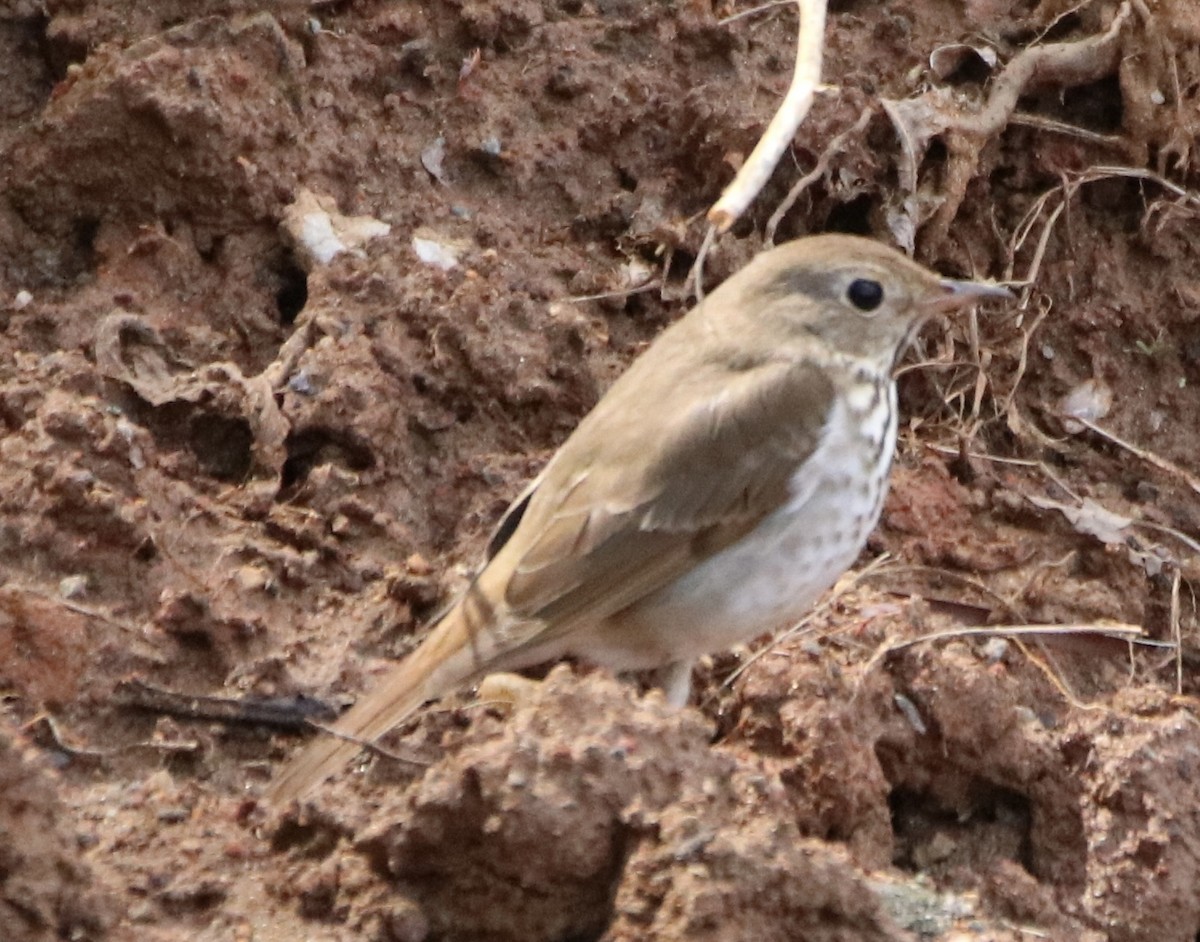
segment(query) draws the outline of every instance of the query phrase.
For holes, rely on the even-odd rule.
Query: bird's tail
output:
[[[332,734],[324,733],[287,764],[270,785],[265,799],[277,806],[301,797],[348,762],[367,743],[372,742],[402,722],[422,705],[485,673],[496,652],[481,647],[491,647],[491,632],[472,629],[472,606],[464,599],[450,609],[420,646],[394,668],[349,711],[331,726]]]

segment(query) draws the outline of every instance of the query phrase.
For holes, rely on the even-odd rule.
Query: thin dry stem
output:
[[[392,761],[423,768],[432,765],[432,760],[405,755],[382,746],[376,741],[354,736],[340,731],[331,726],[310,720],[308,724],[312,729],[325,735],[356,745],[362,749]]]
[[[1018,606],[1012,601],[1004,597],[979,580],[965,574],[930,566],[901,564],[888,567],[885,571],[889,573],[901,573],[933,575],[973,590],[996,603],[1011,617],[1022,618],[1023,614]],[[864,570],[864,575],[869,574]]]
[[[1050,214],[1044,226],[1035,249],[1025,280],[1027,284],[1022,294],[1021,309],[1025,309],[1030,298],[1034,284],[1040,271],[1044,258],[1050,235],[1059,217],[1067,206],[1072,191],[1065,194],[1062,200]]]
[[[1043,463],[1037,460],[1016,458],[993,455],[988,452],[967,452],[967,457],[976,460],[983,460],[995,463],[1024,467],[1040,467]],[[934,443],[927,446],[931,451],[950,456],[957,457],[961,455],[960,449]]]
[[[1095,708],[1079,701],[1056,672],[1030,652],[1022,639],[1031,637],[1035,639],[1053,636],[1088,634],[1114,638],[1136,644],[1154,647],[1168,646],[1146,638],[1140,626],[1123,623],[1081,623],[1072,625],[1016,625],[975,628],[950,629],[929,633],[910,639],[881,645],[864,665],[859,683],[880,663],[894,653],[922,644],[970,638],[1009,637],[1047,676],[1054,685],[1072,705],[1085,709]]]
[[[806,189],[825,175],[834,156],[840,153],[842,147],[848,138],[863,131],[876,112],[874,107],[866,107],[854,125],[834,137],[825,148],[811,171],[799,179],[792,187],[771,216],[765,229],[765,238],[768,245],[774,244],[776,231],[783,219]]]
[[[1067,680],[1064,673],[1055,661],[1047,648],[1041,644],[1037,645],[1042,657],[1037,656],[1019,637],[1014,639],[1014,643],[1029,661],[1042,672],[1049,682],[1058,690],[1060,694],[1073,708],[1086,711],[1102,709],[1100,704],[1089,704],[1079,698]]]
[[[741,19],[746,18],[776,8],[793,4],[795,0],[770,0],[770,1],[748,9],[730,15],[722,19],[718,20],[718,24],[723,26]]]
[[[1021,309],[1025,309],[1030,301],[1034,285],[1041,271],[1050,238],[1060,217],[1083,184],[1116,177],[1138,179],[1153,183],[1173,194],[1182,202],[1200,210],[1200,194],[1190,191],[1151,171],[1138,168],[1110,165],[1098,165],[1070,178],[1038,197],[1015,228],[1008,250],[1009,261],[1007,275],[1012,278],[1015,258],[1049,203],[1058,194],[1062,199],[1050,212],[1040,232],[1031,262],[1022,281],[1026,286],[1022,294]],[[1012,419],[1015,415],[1015,395],[1028,365],[1028,353],[1033,334],[1050,311],[1048,302],[1039,311],[1032,324],[1024,330],[1016,374],[999,412],[1010,416],[1010,427],[1016,432]],[[1173,473],[1183,475],[1190,485],[1200,493],[1200,482],[1178,466],[1147,453],[1141,457]],[[1136,455],[1140,450],[1117,439],[1116,444],[1129,447]],[[1098,434],[1109,435],[1097,428]]]
[[[1115,176],[1146,180],[1152,182],[1197,208],[1200,208],[1200,194],[1187,189],[1152,171],[1142,168],[1114,165],[1098,165],[1082,173],[1079,178],[1081,182],[1088,182]]]
[[[1116,135],[1106,135],[1041,115],[1026,113],[1013,113],[1007,122],[1011,125],[1030,127],[1038,130],[1061,134],[1101,146],[1120,149],[1126,144],[1123,139]]]
[[[1072,416],[1072,419],[1112,443],[1160,469],[1183,480],[1195,493],[1200,494],[1200,479],[1175,463],[1148,450],[1139,447],[1083,417]]]
[[[892,643],[884,648],[885,655],[924,643],[965,638],[1070,636],[1082,634],[1113,638],[1154,647],[1164,647],[1166,643],[1147,638],[1141,626],[1130,623],[1089,622],[1064,625],[1047,625],[1029,624],[947,629]]]
[[[1180,597],[1181,574],[1177,567],[1173,572],[1170,605],[1170,619],[1175,647],[1176,693],[1182,696],[1183,678],[1182,639],[1180,620]]]
[[[1119,177],[1143,180],[1155,184],[1173,194],[1194,209],[1200,210],[1200,194],[1186,189],[1158,174],[1145,169],[1116,165],[1097,165],[1066,179],[1062,183],[1038,197],[1015,228],[1008,250],[1008,277],[1012,277],[1016,254],[1021,249],[1049,201],[1061,193],[1061,201],[1051,213],[1041,232],[1030,266],[1022,282],[1028,286],[1022,300],[1022,309],[1026,305],[1030,288],[1039,274],[1049,238],[1060,215],[1083,184]]]
[[[580,296],[570,296],[564,299],[567,303],[578,303],[627,297],[659,289],[663,286],[662,281],[652,280],[644,284],[633,288]]]
[[[692,285],[693,293],[698,303],[704,301],[703,275],[704,263],[718,232],[715,226],[709,225],[689,274]]]
[[[116,617],[101,609],[80,604],[60,596],[45,592],[31,586],[11,582],[0,587],[0,591],[6,590],[30,596],[88,618],[91,618],[131,634],[140,634],[139,626]]]
[[[1001,414],[1009,415],[1013,414],[1016,393],[1027,369],[1029,348],[1034,333],[1047,316],[1053,304],[1048,299],[1045,304],[1041,305],[1038,313],[1029,326],[1022,330],[1022,340],[1016,370],[1009,390],[999,410]]]

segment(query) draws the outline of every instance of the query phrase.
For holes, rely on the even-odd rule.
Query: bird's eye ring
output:
[[[878,281],[861,278],[852,281],[848,287],[846,296],[852,305],[862,312],[872,312],[882,303],[884,296],[884,289]]]

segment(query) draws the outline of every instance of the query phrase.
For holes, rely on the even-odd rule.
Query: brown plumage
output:
[[[692,660],[800,617],[854,559],[878,517],[894,445],[896,418],[892,365],[907,340],[926,316],[1007,292],[989,285],[944,280],[892,250],[856,236],[820,236],[794,241],[761,254],[659,337],[610,389],[501,520],[481,571],[417,649],[333,726],[341,738],[321,735],[282,771],[270,788],[269,800],[282,803],[300,795],[344,764],[364,741],[374,741],[426,702],[485,675],[571,655],[617,670],[667,668],[671,699],[686,700]]]

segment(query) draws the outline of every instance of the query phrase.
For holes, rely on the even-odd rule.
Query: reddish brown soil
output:
[[[940,134],[918,164],[922,220],[961,184],[962,207],[918,232],[917,255],[948,274],[1037,278],[1021,304],[983,311],[971,325],[932,326],[901,382],[907,420],[887,514],[853,581],[797,633],[751,662],[748,650],[717,656],[701,670],[697,707],[675,712],[629,683],[564,665],[518,708],[482,707],[467,692],[429,710],[390,742],[413,761],[359,763],[290,814],[267,812],[255,798],[300,739],[262,727],[197,722],[130,707],[117,686],[128,679],[194,696],[354,698],[386,661],[411,649],[430,613],[456,589],[502,509],[627,361],[689,302],[685,278],[705,232],[700,218],[757,139],[789,81],[796,18],[786,6],[720,25],[733,6],[685,0],[460,0],[430,4],[178,2],[16,0],[0,21],[0,938],[114,940],[1051,939],[1194,942],[1200,932],[1200,733],[1196,698],[1200,505],[1200,12],[1190,0],[1134,3],[1109,68],[1079,84],[1061,74],[1032,82],[998,135]],[[834,229],[891,238],[906,200],[901,144],[880,103],[945,90],[949,107],[972,113],[997,78],[978,61],[935,79],[927,56],[953,41],[996,49],[1002,66],[1026,47],[1103,33],[1117,2],[849,1],[831,5],[824,92],[754,211],[709,256],[705,278],[713,285],[762,247],[765,222],[790,186],[869,105],[877,110],[784,219],[778,238]],[[308,272],[281,223],[302,188],[391,225],[390,234]],[[1048,638],[963,633],[990,625],[1105,623],[1140,625],[1153,647],[1082,630]],[[1112,393],[1101,433],[1063,422],[1064,397],[1091,379]],[[446,272],[416,259],[416,233],[458,247],[461,264]],[[1014,248],[1014,234],[1046,193],[1030,237]],[[633,269],[649,272],[652,289],[625,294]],[[1066,184],[1071,197],[1038,249]],[[1118,164],[1138,175],[1080,173]]]

